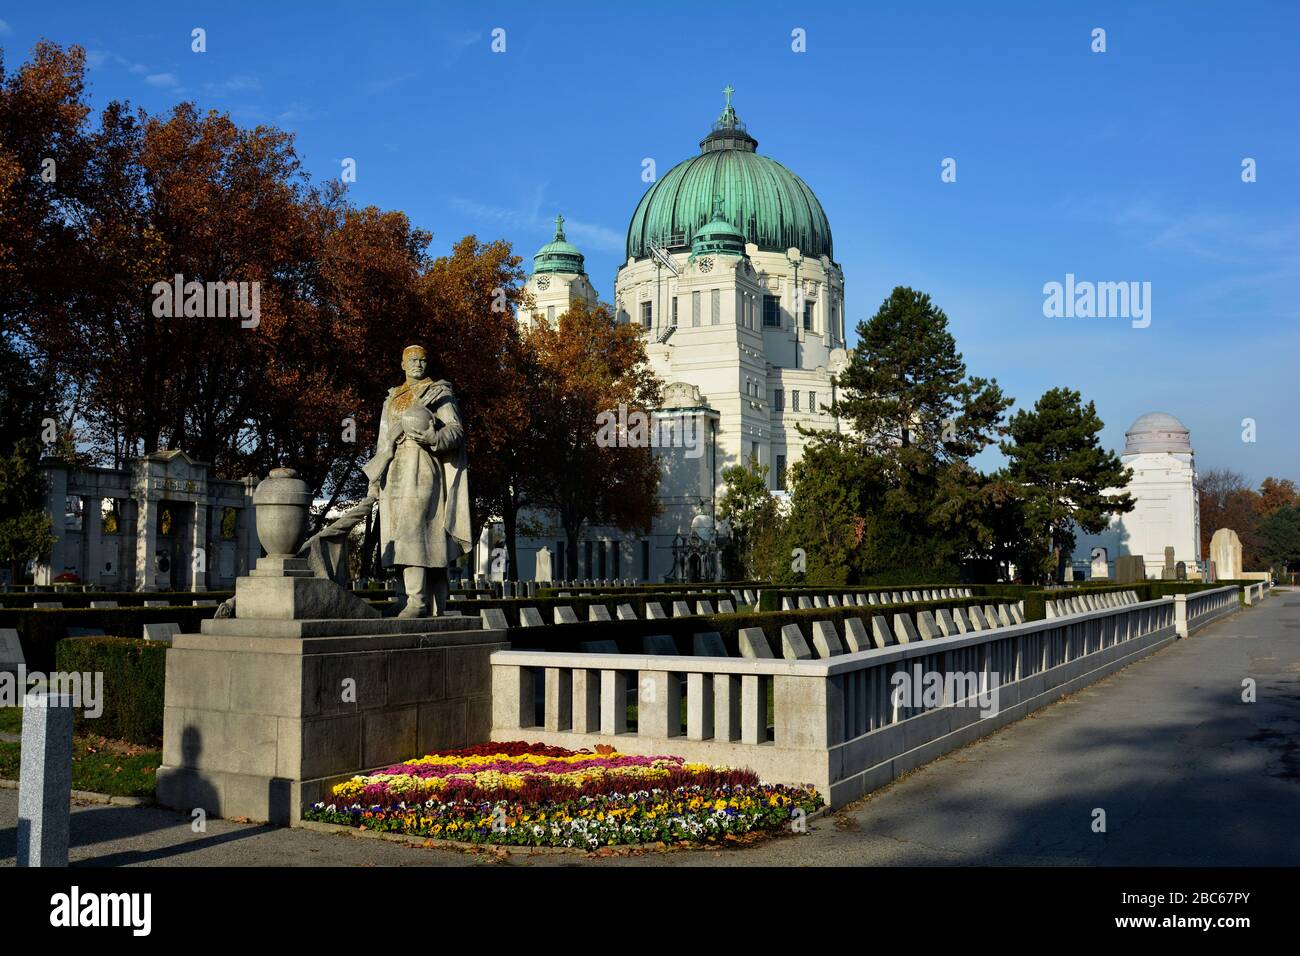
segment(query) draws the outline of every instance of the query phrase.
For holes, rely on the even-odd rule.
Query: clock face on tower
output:
[[[536,285],[538,289],[545,291],[550,287],[550,279],[546,276],[541,276],[536,281]]]
[[[698,264],[700,272],[707,273],[711,271],[714,264],[712,258],[708,257],[705,257],[700,259]]]

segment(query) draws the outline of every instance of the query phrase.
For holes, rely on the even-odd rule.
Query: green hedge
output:
[[[115,601],[124,606],[141,607],[145,600],[167,600],[175,606],[188,606],[195,600],[213,600],[220,602],[234,596],[234,590],[208,591],[145,592],[140,591],[110,592],[97,591],[87,592],[0,592],[0,607],[17,609],[30,608],[37,602],[61,602],[65,609],[88,608],[91,601]]]
[[[88,608],[91,601],[116,601],[119,605],[127,607],[142,607],[145,601],[167,600],[174,606],[191,606],[194,600],[214,600],[219,603],[233,596],[234,590],[212,590],[205,591],[149,592],[134,591],[120,592],[0,592],[0,608],[30,609],[35,602],[61,602],[66,610]],[[392,589],[357,589],[352,592],[368,600],[385,600],[396,594]]]
[[[0,627],[11,627],[17,630],[28,670],[51,670],[55,663],[55,648],[58,642],[68,637],[68,627],[103,629],[106,636],[142,638],[144,623],[178,623],[184,632],[198,632],[202,621],[213,617],[217,609],[213,606],[197,607],[176,605],[171,607],[135,607],[108,609],[0,609]]]
[[[650,583],[628,586],[612,586],[606,587],[574,585],[554,586],[538,589],[537,597],[558,597],[561,591],[572,593],[579,591],[587,592],[599,596],[633,595],[653,593],[712,592],[729,591],[730,589],[751,588],[762,586],[764,582],[748,581],[729,581],[727,582],[705,582],[683,583],[666,582]]]
[[[158,746],[162,739],[165,674],[166,644],[129,638],[105,637],[65,639],[58,642],[56,652],[56,670],[63,672],[103,673],[103,710],[98,718],[88,718],[82,710],[74,711],[77,733],[91,733],[144,745]]]

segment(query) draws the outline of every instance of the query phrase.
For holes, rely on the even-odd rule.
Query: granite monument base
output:
[[[443,748],[461,747],[488,740],[491,728],[491,652],[509,648],[502,630],[483,630],[477,618],[447,615],[428,619],[262,620],[216,619],[203,622],[203,634],[177,634],[167,654],[162,767],[157,771],[156,794],[159,804],[188,812],[292,826],[299,822],[303,805],[328,798],[331,786],[349,777]]]

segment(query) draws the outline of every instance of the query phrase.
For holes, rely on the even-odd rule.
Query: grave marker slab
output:
[[[862,619],[854,617],[845,620],[845,642],[850,651],[855,653],[871,649],[875,646],[869,635],[865,624]]]
[[[935,618],[929,610],[919,612],[917,619],[917,629],[922,640],[929,640],[945,636],[939,626]]]
[[[706,632],[693,634],[693,656],[728,657],[727,650],[719,632]]]
[[[770,645],[761,627],[743,628],[739,633],[739,646],[742,657],[757,659],[769,659],[774,657]]]
[[[678,651],[671,635],[648,635],[643,638],[643,653],[654,655],[665,655],[678,656]]]
[[[664,620],[668,618],[661,605],[656,602],[647,602],[645,606],[645,616],[647,620]]]
[[[480,619],[482,628],[486,630],[504,630],[508,628],[508,622],[503,610],[499,608],[487,608],[480,611]]]
[[[908,643],[917,642],[921,639],[909,614],[895,614],[893,620],[894,633],[899,643]]]
[[[886,618],[882,615],[874,615],[871,620],[871,633],[873,642],[877,648],[882,648],[896,644],[897,642]]]
[[[25,658],[17,630],[13,628],[0,628],[0,672],[17,672],[20,668],[25,666]]]
[[[836,631],[833,623],[828,621],[820,621],[813,624],[813,645],[820,660],[844,654],[845,649]]]
[[[798,625],[790,624],[782,627],[781,633],[782,649],[782,656],[787,660],[807,660],[812,659],[813,655]]]
[[[588,607],[589,621],[597,621],[608,622],[612,620],[607,607],[602,604],[593,604]]]
[[[180,633],[181,629],[179,623],[144,623],[143,628],[143,638],[152,641],[161,641],[170,643],[174,635]]]
[[[617,606],[616,615],[618,620],[638,620],[635,611],[630,604],[622,603]]]

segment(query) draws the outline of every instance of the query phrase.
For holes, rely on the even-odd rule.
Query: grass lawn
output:
[[[72,788],[118,796],[151,797],[154,792],[154,774],[161,761],[161,750],[92,735],[74,737],[73,745]],[[0,778],[18,780],[20,763],[20,744],[16,742],[0,742]],[[21,733],[21,708],[0,708],[0,732]]]

